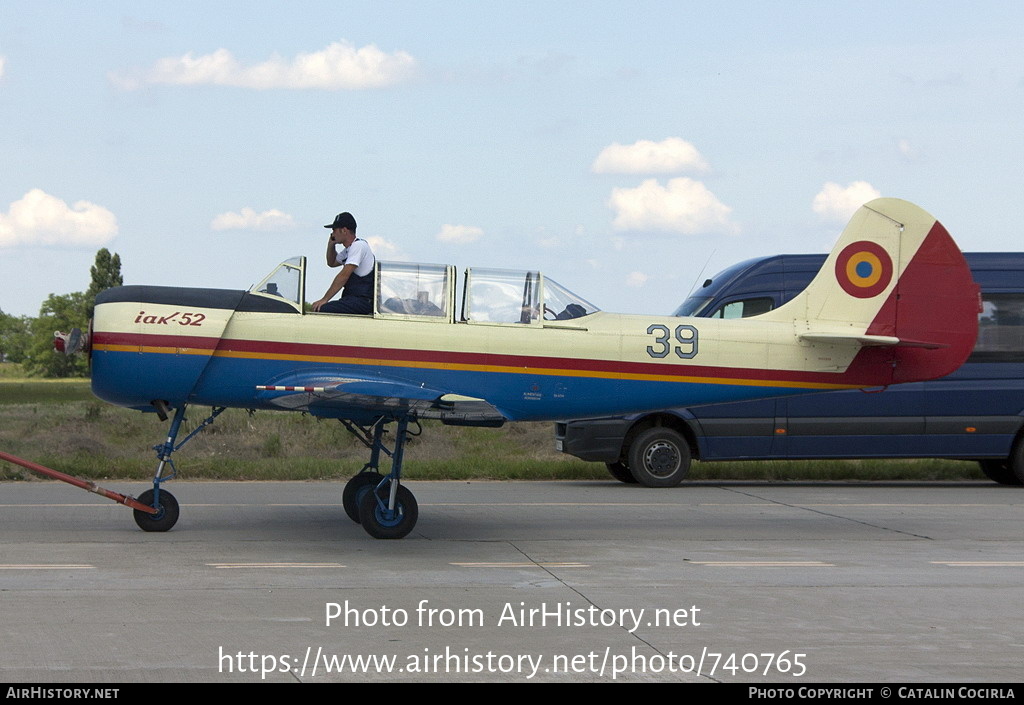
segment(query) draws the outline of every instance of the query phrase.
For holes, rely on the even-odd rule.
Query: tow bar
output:
[[[154,507],[145,505],[134,498],[101,488],[92,482],[51,469],[30,461],[0,451],[0,459],[20,466],[48,477],[65,482],[80,488],[99,495],[147,514],[154,515],[161,511]]]

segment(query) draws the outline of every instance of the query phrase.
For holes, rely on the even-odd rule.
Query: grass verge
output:
[[[14,382],[2,380],[0,394],[10,398],[0,405],[0,450],[70,474],[93,479],[150,479],[157,463],[151,446],[164,440],[167,426],[158,417],[79,398],[88,391],[88,382]],[[292,413],[260,412],[254,415],[232,408],[174,456],[182,479],[261,480],[300,480],[345,478],[361,470],[369,451],[337,423]],[[405,475],[410,479],[565,480],[606,480],[610,477],[602,464],[584,462],[554,450],[552,423],[517,423],[498,429],[448,427],[427,422],[422,435],[412,438],[407,445]],[[694,463],[689,480],[805,481],[956,480],[985,479],[974,462],[944,460],[819,460]],[[37,475],[14,464],[0,462],[0,479],[27,480]],[[193,407],[179,437],[179,441],[206,416],[207,410]]]

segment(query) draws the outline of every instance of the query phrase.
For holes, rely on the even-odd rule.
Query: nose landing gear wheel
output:
[[[380,539],[401,539],[413,530],[418,517],[418,506],[413,493],[403,486],[398,487],[394,511],[387,509],[390,487],[386,485],[379,490],[372,490],[364,494],[359,504],[359,518],[364,530],[372,537]]]
[[[133,510],[134,520],[143,531],[152,532],[165,532],[171,529],[177,522],[179,515],[179,506],[175,497],[169,491],[161,490],[159,494],[160,498],[157,514],[151,514],[138,510]],[[154,490],[146,490],[136,499],[141,503],[153,507]]]

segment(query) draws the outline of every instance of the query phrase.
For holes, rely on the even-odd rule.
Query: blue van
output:
[[[1006,485],[1024,485],[1024,253],[969,253],[964,254],[982,291],[983,312],[979,314],[979,334],[973,354],[957,372],[938,380],[897,385],[880,390],[852,390],[687,408],[679,408],[622,417],[556,423],[556,449],[585,460],[603,462],[616,479],[656,487],[675,486],[685,478],[692,460],[867,458],[943,458],[976,460],[988,478]],[[741,262],[709,280],[677,309],[674,315],[727,318],[754,316],[782,305],[806,287],[824,262],[825,255],[780,255]]]

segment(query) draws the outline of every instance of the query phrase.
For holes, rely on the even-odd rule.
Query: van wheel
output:
[[[633,476],[629,468],[620,461],[605,464],[610,474],[618,481],[628,484],[636,484],[637,480]]]
[[[1012,486],[1020,486],[1023,484],[1021,480],[1009,466],[1006,460],[984,459],[978,461],[980,467],[983,473],[991,480],[1000,484]]]
[[[691,455],[688,443],[680,433],[669,428],[661,427],[654,427],[641,432],[634,440],[630,446],[628,454],[628,465],[632,475],[638,483],[648,487],[672,487],[678,485],[686,476],[690,467]]]
[[[1017,440],[1017,442],[1007,462],[1007,467],[1017,479],[1017,484],[1024,485],[1024,437]]]

